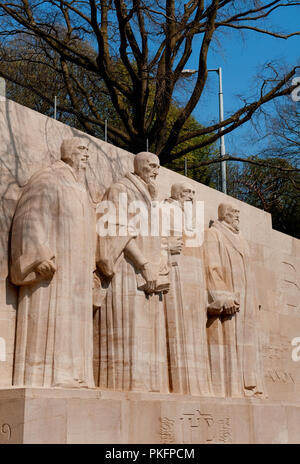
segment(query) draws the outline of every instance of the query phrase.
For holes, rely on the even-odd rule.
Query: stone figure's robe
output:
[[[253,271],[251,267],[248,245],[240,233],[235,233],[220,221],[216,221],[207,232],[204,248],[208,296],[208,305],[214,306],[219,299],[230,298],[240,303],[240,310],[234,315],[228,315],[212,317],[208,315],[207,327],[213,389],[216,395],[237,397],[245,395],[259,394],[263,393],[263,373],[259,339],[258,313],[259,307],[257,302]]]
[[[17,319],[16,346],[13,384],[18,386],[49,387],[57,386],[72,387],[94,387],[92,366],[93,358],[92,275],[95,260],[95,236],[93,215],[88,195],[84,185],[78,182],[71,167],[61,161],[57,161],[51,166],[35,174],[25,188],[17,206],[12,229],[11,276],[13,283],[20,286]],[[52,260],[57,270],[51,280],[44,280],[33,269],[45,260]]]
[[[170,390],[175,393],[208,396],[211,392],[208,355],[206,334],[205,301],[205,281],[202,249],[198,247],[190,247],[183,246],[182,253],[170,255],[171,266],[170,277],[170,291],[164,297],[166,316],[167,340],[170,383]],[[182,214],[179,202],[170,198],[164,202],[174,208],[171,212],[180,216]],[[185,244],[184,233],[182,237]]]
[[[110,201],[115,207],[117,215],[115,219],[111,216],[109,220],[110,224],[116,226],[117,234],[122,229],[121,235],[100,237],[98,243],[98,253],[97,264],[100,270],[103,285],[107,287],[107,293],[100,310],[99,319],[99,373],[98,382],[100,387],[116,390],[153,391],[168,391],[164,313],[161,293],[146,295],[143,289],[144,279],[124,251],[130,240],[134,240],[144,256],[155,268],[158,280],[161,267],[161,240],[159,236],[143,235],[130,225],[130,221],[134,215],[129,212],[123,220],[119,217],[119,201],[121,193],[127,198],[129,211],[133,201],[139,201],[145,215],[150,217],[151,198],[146,185],[141,178],[134,174],[128,173],[125,177],[108,189],[102,201]]]

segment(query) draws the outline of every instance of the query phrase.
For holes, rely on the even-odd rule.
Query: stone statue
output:
[[[76,137],[62,141],[60,160],[33,175],[26,186],[18,203],[13,222],[11,244],[11,278],[13,283],[20,286],[17,319],[16,347],[13,384],[17,386],[44,387],[94,387],[92,365],[93,357],[92,276],[94,261],[94,225],[91,205],[84,183],[84,177],[88,154],[87,142],[83,139]]]
[[[109,227],[117,233],[104,236],[99,232],[97,265],[101,276],[102,286],[107,287],[107,292],[100,311],[100,326],[99,387],[117,390],[152,391],[168,391],[166,356],[165,326],[162,297],[162,291],[167,290],[170,285],[163,270],[166,266],[162,261],[162,247],[160,235],[152,235],[150,225],[151,209],[156,207],[157,190],[156,179],[159,168],[159,158],[151,153],[143,152],[136,155],[134,159],[134,173],[128,173],[118,182],[110,186],[100,205],[114,206],[108,220]],[[134,204],[143,213],[147,229],[143,232],[133,225],[134,216]]]
[[[243,396],[261,395],[263,391],[263,380],[261,354],[259,345],[258,326],[258,314],[259,308],[256,298],[256,292],[248,246],[239,229],[239,211],[234,205],[221,203],[218,209],[218,220],[214,222],[208,231],[204,246],[208,299],[207,313],[208,319],[207,323],[209,354],[213,387],[215,395],[236,397]]]
[[[185,246],[185,235],[182,223],[181,235],[175,231],[177,221],[173,221],[173,228],[170,235],[167,239],[169,247],[171,265],[170,278],[170,291],[164,296],[167,326],[167,343],[169,358],[170,390],[175,393],[207,396],[211,393],[210,382],[208,356],[205,326],[205,311],[203,263],[200,247],[192,248],[192,253]],[[186,182],[172,184],[171,191],[171,197],[165,200],[165,207],[171,207],[171,213],[182,221],[184,216],[184,202],[193,202],[195,194],[193,186]],[[191,283],[193,279],[199,282],[198,288]]]

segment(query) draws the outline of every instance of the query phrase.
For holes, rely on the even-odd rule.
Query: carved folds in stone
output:
[[[217,219],[208,231],[203,247],[187,248],[184,227],[177,233],[175,216],[183,217],[184,203],[194,203],[195,191],[188,182],[172,184],[170,197],[160,204],[158,218],[171,206],[174,221],[166,236],[159,227],[153,234],[153,209],[158,203],[158,190],[156,180],[159,170],[159,160],[156,155],[144,151],[134,157],[134,170],[108,188],[98,208],[97,226],[84,181],[84,169],[89,155],[85,140],[75,137],[62,143],[61,160],[32,176],[25,188],[18,203],[12,226],[11,277],[14,284],[20,287],[19,298],[13,385],[44,387],[94,387],[94,377],[98,386],[105,389],[166,392],[197,395],[238,396],[263,394],[262,373],[257,326],[257,303],[249,249],[239,230],[239,211],[232,205],[220,204]],[[147,219],[144,232],[132,219],[136,210],[128,208],[128,204],[136,204]],[[108,229],[116,233],[99,233],[98,227],[105,214]],[[126,197],[126,212],[120,199]],[[163,429],[167,435],[169,425],[164,422]],[[94,305],[94,349],[93,344],[93,314]],[[112,207],[111,211],[104,210],[107,205]],[[96,355],[93,367],[93,348]]]

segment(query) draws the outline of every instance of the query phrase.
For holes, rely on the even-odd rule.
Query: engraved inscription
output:
[[[211,414],[203,413],[198,409],[193,413],[184,413],[180,418],[182,435],[183,437],[183,443],[199,443],[203,441],[212,443],[214,439],[215,435],[214,424],[214,419]]]
[[[203,412],[199,409],[197,409],[193,412],[183,413],[179,419],[181,426],[181,432],[183,440],[183,443],[187,444],[196,443],[233,443],[232,430],[232,422],[230,417],[221,418],[214,416],[208,412]]]
[[[160,418],[160,442],[165,444],[170,443],[175,443],[175,436],[174,427],[175,421],[170,419],[166,417],[162,417],[164,418]]]
[[[263,347],[263,355],[266,359],[268,364],[268,368],[265,373],[265,377],[269,379],[274,383],[289,384],[295,384],[295,380],[292,373],[286,369],[287,364],[290,359],[290,342],[287,338],[282,338],[281,342],[275,344],[265,345]]]
[[[285,384],[290,383],[295,383],[295,381],[292,374],[289,372],[281,371],[277,369],[268,369],[266,375],[266,377],[270,378],[274,383],[276,383],[281,382]]]
[[[300,269],[297,269],[298,267],[296,263],[293,264],[284,260],[282,263],[283,274],[282,281],[282,289],[284,292],[287,306],[292,309],[300,308],[299,302],[300,298],[300,280],[299,282]]]
[[[11,438],[11,428],[9,424],[5,423],[1,425],[0,430],[1,435],[4,435],[7,441],[9,441]]]
[[[219,427],[219,432],[218,436],[219,442],[224,443],[231,443],[233,442],[232,431],[232,423],[231,418],[227,417],[218,421]]]
[[[232,418],[227,416],[223,417],[217,414],[213,414],[209,412],[204,412],[199,408],[193,409],[188,412],[184,412],[179,416],[173,418],[165,417],[160,417],[160,443],[176,443],[176,429],[180,437],[180,443],[184,444],[217,443],[225,444],[233,443],[233,433]]]
[[[290,353],[290,343],[288,340],[277,344],[268,345],[264,345],[263,348],[263,356],[271,360],[279,360],[284,359],[288,357]]]

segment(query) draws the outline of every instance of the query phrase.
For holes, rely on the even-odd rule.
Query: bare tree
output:
[[[133,152],[145,149],[145,140],[149,139],[150,149],[158,154],[163,164],[181,157],[187,153],[213,143],[219,136],[218,130],[223,126],[223,134],[229,133],[249,120],[256,111],[266,103],[290,93],[294,87],[290,82],[300,66],[296,66],[284,73],[273,71],[262,81],[257,97],[252,101],[245,101],[242,107],[223,121],[191,131],[182,130],[204,91],[207,77],[207,54],[214,40],[225,30],[249,30],[259,34],[267,34],[284,40],[294,35],[300,35],[300,31],[290,31],[285,34],[264,26],[265,22],[274,12],[284,8],[293,8],[299,10],[300,2],[288,0],[261,1],[257,0],[210,0],[188,0],[182,1],[162,0],[87,0],[77,1],[53,0],[41,2],[37,0],[0,2],[1,36],[0,76],[28,88],[47,102],[50,96],[39,85],[24,81],[10,64],[16,59],[12,51],[11,38],[21,38],[34,44],[35,52],[25,59],[49,67],[62,78],[66,89],[66,97],[58,109],[75,116],[89,133],[95,133],[95,127],[104,127],[104,119],[95,101],[97,91],[102,92],[108,96],[119,118],[119,123],[113,120],[108,127],[109,136],[111,141]],[[181,108],[171,127],[167,125],[168,115],[193,47],[199,49],[198,69],[185,105]],[[92,82],[92,86],[86,85],[86,81]]]
[[[299,166],[300,160],[300,102],[295,102],[290,99],[282,102],[276,102],[275,109],[272,113],[267,115],[266,122],[266,132],[269,142],[268,146],[265,152],[266,157],[279,156],[288,160],[296,166]]]
[[[300,239],[300,174],[293,168],[296,164],[285,158],[283,152],[283,157],[275,156],[268,160],[268,166],[249,163],[237,166],[228,166],[230,175],[228,178],[228,192],[230,195],[268,212],[272,215],[273,228],[293,236]],[[284,171],[277,169],[278,165],[285,169]],[[252,162],[258,158],[251,158]],[[277,168],[271,168],[272,164]]]

